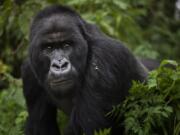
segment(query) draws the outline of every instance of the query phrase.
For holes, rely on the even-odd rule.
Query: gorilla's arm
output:
[[[43,88],[39,86],[39,85],[30,68],[28,61],[27,61],[23,63],[22,68],[23,87],[24,91],[24,95],[25,97],[28,110],[28,116],[25,133],[27,135],[51,135],[49,134],[56,135],[60,135],[56,120],[56,108],[52,105],[50,104],[48,99],[47,98]]]

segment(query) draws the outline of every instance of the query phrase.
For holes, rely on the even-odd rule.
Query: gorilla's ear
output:
[[[89,23],[81,19],[80,24],[79,26],[82,34],[87,41],[90,40],[94,39],[98,37],[102,37],[103,35],[103,34],[96,25],[92,24]]]

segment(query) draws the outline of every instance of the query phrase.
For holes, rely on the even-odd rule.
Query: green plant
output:
[[[158,69],[151,72],[150,73],[148,78],[147,83],[143,84],[138,82],[133,82],[133,85],[130,91],[130,95],[127,98],[123,103],[119,105],[114,107],[112,111],[108,115],[115,118],[117,122],[121,119],[125,119],[122,123],[116,123],[125,126],[125,135],[160,135],[158,134],[167,135],[179,135],[180,133],[180,76],[180,66],[174,61],[163,61]]]
[[[0,120],[1,118],[0,125],[0,134],[3,135],[22,135],[22,134],[24,127],[25,118],[27,117],[27,113],[25,110],[25,104],[24,99],[22,95],[22,84],[20,79],[15,79],[10,75],[6,73],[0,75],[8,82],[8,87],[0,92]]]
[[[107,129],[96,131],[95,131],[94,135],[110,135],[110,133],[111,129],[109,128]]]

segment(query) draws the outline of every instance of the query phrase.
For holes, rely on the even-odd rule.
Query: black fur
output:
[[[25,134],[28,135],[60,135],[60,134],[56,120],[56,114],[57,108],[61,108],[64,99],[70,101],[69,105],[67,101],[64,106],[71,106],[71,109],[67,111],[70,118],[68,128],[65,132],[66,135],[82,135],[83,131],[87,135],[93,135],[94,131],[105,128],[112,127],[112,135],[118,135],[122,133],[116,132],[112,122],[104,116],[112,109],[112,105],[116,105],[123,101],[127,95],[132,83],[132,80],[138,80],[142,82],[146,79],[147,73],[145,69],[139,61],[130,53],[128,49],[119,42],[106,36],[102,33],[93,25],[88,23],[79,16],[75,11],[63,6],[51,6],[41,11],[35,18],[31,27],[29,56],[22,66],[22,71],[24,94],[26,100],[29,116],[28,116]],[[78,77],[73,80],[77,83],[73,88],[73,94],[64,96],[60,95],[52,96],[51,89],[48,88],[45,83],[49,69],[49,65],[50,61],[45,57],[41,58],[42,51],[39,46],[39,42],[41,39],[40,31],[46,29],[46,19],[52,19],[50,18],[55,15],[61,17],[66,17],[71,20],[67,25],[72,27],[77,32],[74,36],[78,43],[73,48],[72,56],[70,54],[70,61],[77,71]],[[46,32],[57,32],[57,29],[52,30]],[[70,28],[67,32],[73,33]]]
[[[160,63],[158,60],[151,59],[145,58],[147,59],[142,59],[141,57],[140,61],[141,61],[143,65],[145,65],[146,68],[151,71],[159,67]]]

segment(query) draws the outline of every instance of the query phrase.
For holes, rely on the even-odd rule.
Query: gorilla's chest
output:
[[[73,105],[73,103],[72,98],[62,98],[64,99],[56,100],[55,102],[56,106],[64,112],[65,114],[70,115],[72,111]]]

